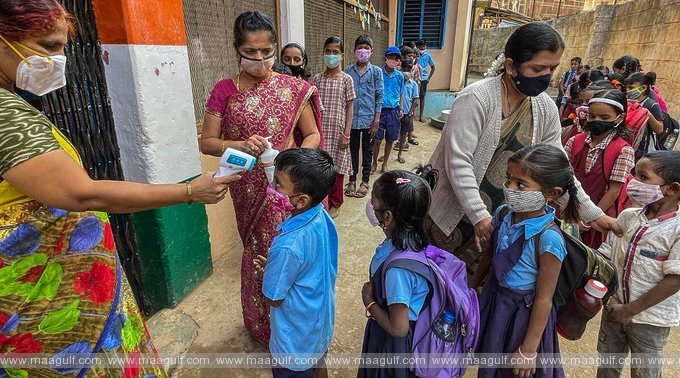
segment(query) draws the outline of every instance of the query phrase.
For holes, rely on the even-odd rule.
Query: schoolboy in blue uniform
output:
[[[402,56],[400,50],[395,46],[391,46],[386,50],[385,57],[385,65],[383,68],[383,87],[384,85],[382,110],[380,114],[380,120],[379,127],[374,139],[372,171],[374,172],[377,168],[378,158],[383,139],[386,141],[384,151],[384,159],[382,163],[381,173],[386,171],[389,158],[394,142],[399,140],[401,124],[400,120],[403,114],[400,106],[402,102],[402,93],[404,85],[404,78],[402,73],[397,69],[401,66]]]
[[[295,148],[280,152],[275,161],[275,180],[274,187],[292,207],[291,216],[278,227],[280,234],[273,239],[268,258],[259,255],[254,262],[259,272],[263,272],[263,293],[270,307],[271,327],[270,352],[280,365],[273,368],[273,377],[314,377],[325,374],[324,358],[333,335],[335,310],[335,288],[338,266],[338,235],[333,221],[321,202],[330,192],[336,178],[336,170],[328,153],[317,149]],[[295,356],[303,357],[296,362]]]

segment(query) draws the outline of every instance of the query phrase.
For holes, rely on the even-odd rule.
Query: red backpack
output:
[[[647,109],[641,106],[638,102],[634,102],[628,101],[628,105],[626,115],[626,124],[628,128],[632,134],[631,138],[631,142],[635,141],[639,132],[643,126],[647,123],[648,117],[648,113]]]
[[[605,149],[604,154],[604,165],[605,175],[609,178],[617,159],[620,155],[623,148],[630,145],[626,140],[618,136],[616,136]],[[586,146],[585,141],[589,134],[585,133],[580,133],[574,137],[574,140],[572,146],[572,157],[577,156]],[[620,201],[615,202],[617,215],[623,210],[619,205]],[[626,193],[623,189],[626,185],[622,186],[622,192]]]

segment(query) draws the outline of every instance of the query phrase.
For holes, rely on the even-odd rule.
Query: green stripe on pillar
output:
[[[207,215],[203,204],[181,204],[132,214],[132,219],[136,236],[142,275],[142,284],[145,303],[151,314],[167,307],[174,307],[190,292],[212,273],[211,247],[209,239]]]

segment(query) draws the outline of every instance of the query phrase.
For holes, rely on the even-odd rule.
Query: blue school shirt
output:
[[[273,239],[263,277],[263,295],[272,300],[284,300],[279,307],[270,307],[271,335],[269,347],[272,354],[284,361],[287,355],[303,354],[307,357],[321,357],[327,350],[333,336],[335,309],[335,286],[338,268],[338,235],[333,221],[321,204],[295,216],[290,217],[278,227],[279,235]],[[290,363],[281,363],[285,368],[296,371],[302,371],[313,367],[305,362],[295,364],[294,357]]]
[[[390,76],[387,72],[384,66],[382,70],[383,75],[384,91],[382,107],[390,109],[399,108],[400,104],[400,97],[402,93],[404,85],[404,75],[398,70],[394,70]]]
[[[402,268],[390,268],[385,275],[385,284],[386,296],[388,305],[396,303],[401,303],[408,306],[409,320],[416,321],[429,291],[429,287],[426,278],[418,274]],[[386,239],[377,247],[376,252],[370,264],[370,275],[374,275],[382,263],[386,260],[390,253],[396,250],[390,239]]]
[[[544,207],[547,214],[512,224],[513,211],[509,212],[503,220],[499,219],[501,209],[507,205],[502,205],[496,212],[493,219],[493,225],[499,229],[496,250],[496,254],[500,253],[519,238],[524,238],[524,248],[519,261],[504,277],[500,285],[508,288],[520,290],[533,290],[538,276],[538,268],[533,237],[539,233],[555,219],[555,210],[549,206]],[[539,244],[539,255],[549,251],[562,262],[567,253],[564,239],[561,234],[554,230],[548,229],[542,234]]]
[[[422,78],[423,81],[428,80],[430,75],[429,66],[430,66],[434,67],[435,65],[434,61],[432,57],[429,52],[425,51],[427,52],[423,52],[418,61],[418,64],[422,67],[423,71]]]
[[[358,67],[354,64],[347,67],[344,71],[351,76],[353,80],[356,97],[353,107],[353,114],[352,129],[366,129],[370,128],[376,113],[380,112],[382,108],[383,94],[383,75],[380,68],[370,63],[369,62],[362,76],[359,71]]]
[[[403,110],[402,108],[404,114],[410,114],[412,106],[412,102],[414,98],[419,98],[419,90],[418,85],[414,80],[410,80],[405,83],[402,94],[403,94]]]

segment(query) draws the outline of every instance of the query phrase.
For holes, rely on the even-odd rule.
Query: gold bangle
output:
[[[193,201],[193,195],[192,186],[190,182],[187,182],[186,184],[188,200],[187,202],[190,203],[194,202]]]
[[[221,146],[221,153],[224,153],[227,147],[227,145],[228,141],[224,141]]]

